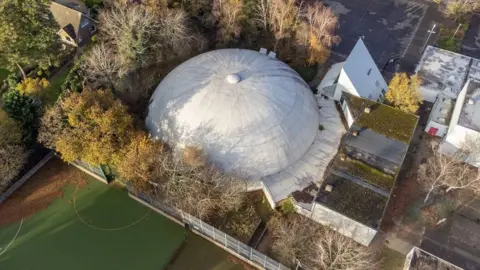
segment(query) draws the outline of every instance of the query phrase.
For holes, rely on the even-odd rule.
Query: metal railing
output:
[[[285,270],[289,268],[263,254],[234,238],[195,217],[178,209],[173,208],[145,194],[140,193],[136,194],[131,192],[129,193],[134,196],[155,208],[160,209],[183,223],[188,224],[192,230],[205,236],[212,241],[222,246],[226,250],[233,254],[239,255],[257,265],[269,270]]]

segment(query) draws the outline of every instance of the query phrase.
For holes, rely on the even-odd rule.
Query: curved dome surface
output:
[[[313,142],[317,133],[319,125],[318,106],[309,87],[297,73],[284,63],[256,51],[237,49],[223,49],[208,52],[197,56],[180,65],[167,75],[157,88],[151,98],[146,123],[151,133],[155,138],[164,140],[177,147],[193,145],[202,147],[209,159],[227,171],[236,170],[252,178],[259,178],[281,171],[302,157]]]

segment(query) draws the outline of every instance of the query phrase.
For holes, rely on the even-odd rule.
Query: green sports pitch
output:
[[[78,189],[72,185],[65,188],[63,198],[58,198],[47,208],[38,212],[33,216],[4,227],[0,227],[0,270],[80,270],[93,269],[106,270],[139,269],[143,270],[178,269],[243,269],[238,265],[231,263],[226,252],[202,238],[192,233],[188,233],[183,227],[129,198],[125,190],[119,187],[109,186],[94,180],[89,180],[87,185]]]

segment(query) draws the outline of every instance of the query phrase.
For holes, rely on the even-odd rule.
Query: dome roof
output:
[[[286,64],[256,51],[237,49],[225,49],[212,51],[197,56],[176,67],[159,85],[151,98],[146,124],[154,138],[162,139],[177,147],[193,145],[202,147],[209,159],[227,171],[236,170],[252,178],[260,178],[283,170],[303,156],[314,140],[319,126],[318,106],[309,87],[299,75]]]

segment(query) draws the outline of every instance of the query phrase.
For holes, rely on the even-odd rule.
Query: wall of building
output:
[[[438,123],[434,121],[430,120],[427,124],[425,130],[425,132],[429,133],[430,128],[437,128],[438,130],[436,134],[436,136],[440,137],[444,137],[446,134],[448,130],[448,126]]]
[[[438,96],[439,92],[440,91],[436,90],[421,86],[419,91],[422,99],[425,101],[433,103],[435,102]]]
[[[383,96],[382,90],[386,92],[388,88],[387,84],[367,49],[361,38],[359,40],[351,52],[344,64],[342,72],[339,79],[339,83],[352,94],[373,100],[377,100]]]
[[[348,127],[351,127],[354,121],[354,119],[351,113],[349,107],[348,109],[347,102],[345,101],[343,101],[342,107],[343,113],[347,123]]]
[[[368,246],[376,235],[377,231],[367,226],[349,218],[322,205],[315,202],[311,212],[303,208],[296,206],[296,211],[300,214],[304,215],[313,220],[319,223],[330,227],[338,232],[343,235],[348,237],[365,246]]]
[[[71,45],[76,47],[77,45],[73,39],[62,29],[63,30],[61,30],[57,33],[60,37],[60,38],[62,41],[63,42]]]

